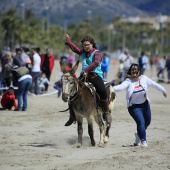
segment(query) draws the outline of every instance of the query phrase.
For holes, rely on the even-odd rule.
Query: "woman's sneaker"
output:
[[[142,142],[141,140],[141,146],[144,147],[148,147],[147,142],[143,140]]]
[[[139,137],[137,132],[135,132],[135,139],[136,137],[135,141],[134,146],[140,146],[141,145],[141,141]]]

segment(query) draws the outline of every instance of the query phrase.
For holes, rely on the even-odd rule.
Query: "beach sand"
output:
[[[115,170],[119,169],[134,170],[161,170],[170,169],[170,93],[166,99],[162,94],[162,93],[153,88],[149,88],[149,97],[151,101],[152,119],[151,124],[147,130],[147,136],[148,148],[134,147],[135,136],[136,124],[129,114],[126,107],[125,91],[116,93],[116,99],[115,106],[112,112],[113,121],[110,131],[110,138],[108,143],[103,148],[98,146],[100,133],[97,124],[94,122],[94,133],[96,142],[96,146],[92,148],[88,134],[87,122],[84,118],[83,144],[81,148],[77,148],[77,127],[76,123],[66,128],[64,125],[69,116],[69,112],[58,112],[68,108],[68,104],[63,102],[61,98],[58,98],[56,94],[44,96],[36,96],[28,95],[28,109],[26,112],[18,111],[0,111],[0,170],[102,170]],[[56,76],[60,71],[58,60],[56,60],[51,79],[51,84],[49,88],[49,92],[54,92],[53,85],[56,79]],[[108,77],[108,82],[115,78],[117,71],[117,65],[111,64],[110,67]],[[148,70],[145,75],[152,76],[156,75],[156,72]],[[170,91],[170,84],[163,84],[169,94]]]

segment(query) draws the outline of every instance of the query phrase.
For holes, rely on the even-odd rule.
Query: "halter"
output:
[[[69,73],[67,73],[62,76],[63,88],[63,93],[65,93],[68,97],[69,98],[68,101],[69,103],[75,99],[78,95],[80,95],[82,90],[84,86],[84,83],[81,89],[79,87],[78,81],[81,81],[79,80],[75,77],[74,77]]]
[[[67,97],[67,102],[70,103],[76,99],[81,93],[82,92],[85,85],[85,82],[84,82],[80,79],[77,78],[73,76],[68,72],[66,73],[62,76],[63,88],[63,93],[65,93],[66,94],[68,98]],[[95,94],[93,100],[94,98],[94,100],[97,113],[99,116],[98,106],[96,102],[97,102],[96,97],[96,96]],[[80,80],[83,84],[81,88],[80,88],[79,84]],[[59,111],[61,112],[64,112],[68,110],[69,110],[69,108],[63,111]],[[72,89],[73,91],[75,87],[75,90],[72,94]],[[86,81],[86,77],[85,79],[84,81]],[[87,82],[89,83],[88,80]]]

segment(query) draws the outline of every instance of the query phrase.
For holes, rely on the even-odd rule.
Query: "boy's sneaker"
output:
[[[139,137],[137,132],[135,132],[135,139],[136,137],[135,141],[134,146],[140,146],[141,145],[141,141]]]
[[[142,147],[148,147],[147,142],[146,141],[142,141],[141,144]]]

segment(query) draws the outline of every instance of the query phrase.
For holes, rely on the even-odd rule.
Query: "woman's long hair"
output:
[[[138,71],[138,75],[136,76],[140,76],[141,75],[140,70],[140,68],[138,64],[134,63],[133,63],[128,70],[126,74],[126,78],[132,78],[131,71],[133,66],[134,68],[134,66],[137,67]]]

